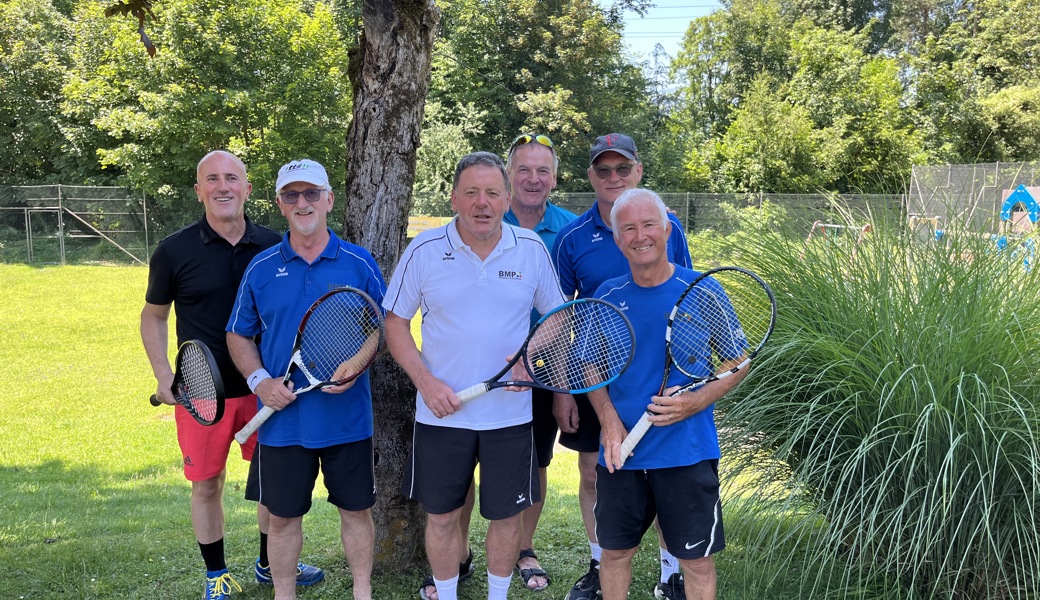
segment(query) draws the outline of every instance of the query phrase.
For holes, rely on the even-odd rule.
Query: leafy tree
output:
[[[595,136],[612,131],[628,131],[642,144],[641,133],[649,131],[649,114],[657,110],[647,102],[647,81],[641,70],[622,59],[622,9],[644,10],[642,4],[630,1],[606,9],[593,0],[555,0],[547,3],[530,0],[453,0],[445,3],[444,29],[435,49],[430,96],[451,112],[470,104],[488,112],[481,133],[469,136],[471,147],[503,152],[517,134],[535,130],[549,134],[557,144],[561,184],[586,189],[587,150]]]
[[[0,146],[6,150],[0,154],[0,183],[23,184],[59,181],[61,177],[63,136],[60,125],[61,90],[68,61],[66,47],[69,37],[68,21],[46,0],[10,0],[0,2]]]
[[[140,41],[131,21],[105,19],[89,4],[77,13],[73,68],[65,91],[70,140],[84,158],[95,147],[100,168],[115,174],[117,180],[152,193],[193,182],[196,162],[208,150],[224,147],[238,154],[250,167],[255,188],[270,188],[277,166],[295,157],[310,156],[331,166],[333,179],[342,181],[344,154],[342,135],[350,118],[346,49],[329,6],[320,2],[308,8],[301,2],[207,0],[203,1],[167,0],[155,7],[158,18],[149,31],[160,51],[152,59],[140,51]]]
[[[451,215],[450,194],[455,167],[459,158],[473,151],[468,140],[469,136],[481,134],[481,121],[486,114],[471,105],[462,107],[456,118],[448,114],[439,102],[428,102],[425,106],[422,135],[423,142],[418,150],[415,176],[413,213],[424,215]]]

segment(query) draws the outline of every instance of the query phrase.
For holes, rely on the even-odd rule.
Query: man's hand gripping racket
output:
[[[616,379],[627,367],[631,360],[635,342],[632,326],[622,312],[612,304],[598,299],[578,299],[566,303],[542,316],[532,328],[522,347],[499,373],[486,381],[457,392],[456,396],[464,402],[497,388],[506,387],[534,387],[561,393],[582,393],[605,386]],[[520,360],[526,371],[527,380],[502,380]]]
[[[188,340],[179,347],[175,363],[175,372],[171,390],[174,399],[185,408],[198,423],[207,426],[216,423],[222,418],[225,404],[225,393],[219,369],[211,352],[205,344],[197,340]],[[154,393],[150,398],[150,402],[154,407],[162,404]]]
[[[283,384],[288,384],[294,372],[298,370],[308,379],[305,386],[293,389],[293,394],[343,385],[357,378],[370,366],[383,347],[384,329],[382,312],[371,297],[356,288],[344,287],[327,293],[312,304],[301,321],[294,343],[293,352],[283,379]],[[243,444],[276,410],[265,405],[234,437]]]
[[[683,291],[670,314],[666,331],[666,353],[664,374],[658,395],[664,395],[672,366],[694,381],[670,393],[675,396],[710,382],[730,376],[747,367],[765,345],[774,327],[776,316],[776,302],[771,289],[758,275],[739,267],[720,267],[703,273]],[[655,414],[648,409],[625,438],[620,449],[620,459],[623,463],[652,425],[648,418]]]

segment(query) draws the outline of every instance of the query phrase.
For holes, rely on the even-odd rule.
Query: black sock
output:
[[[224,549],[224,540],[222,537],[219,541],[208,544],[199,543],[199,547],[208,572],[220,571],[226,569]]]
[[[262,532],[260,534],[259,557],[259,564],[263,567],[269,567],[268,550],[268,535]]]

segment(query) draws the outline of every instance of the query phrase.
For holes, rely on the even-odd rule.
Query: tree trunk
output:
[[[359,50],[351,56],[351,80],[354,92],[353,120],[348,133],[344,227],[346,238],[370,250],[388,280],[404,248],[417,151],[425,101],[429,87],[431,56],[441,13],[433,0],[365,0],[362,13],[363,31]],[[376,526],[376,566],[382,570],[416,566],[423,555],[423,514],[418,505],[399,494],[413,429],[415,389],[387,353],[371,370],[374,407],[377,501],[373,512]]]

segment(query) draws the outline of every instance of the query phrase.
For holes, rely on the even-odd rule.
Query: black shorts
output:
[[[532,388],[532,401],[533,415],[532,426],[534,438],[534,446],[537,459],[537,467],[546,469],[552,461],[558,428],[556,420],[553,414],[553,393],[539,388]]]
[[[413,435],[413,445],[402,483],[402,495],[418,501],[426,512],[432,514],[445,514],[463,506],[471,483],[476,465],[480,463],[480,515],[489,520],[501,520],[518,514],[541,498],[530,424],[483,431],[435,426],[416,423]]]
[[[588,453],[593,452],[598,453],[600,448],[600,425],[596,414],[586,394],[575,394],[574,398],[578,409],[579,427],[575,433],[560,432],[559,441],[562,446],[575,451]]]
[[[706,557],[721,551],[725,545],[719,489],[718,460],[705,460],[690,466],[648,470],[621,470],[610,473],[602,465],[597,465],[597,501],[595,506],[596,530],[601,547],[613,550],[625,550],[637,547],[654,519],[658,518],[665,542],[670,552],[679,559],[693,559]]]
[[[277,447],[258,444],[253,459],[259,471],[259,492],[255,499],[266,506],[273,515],[284,518],[301,517],[309,511],[315,482],[320,468],[328,494],[328,501],[342,510],[359,511],[371,508],[375,502],[375,486],[372,437],[359,441],[318,449],[311,449],[300,446]]]

